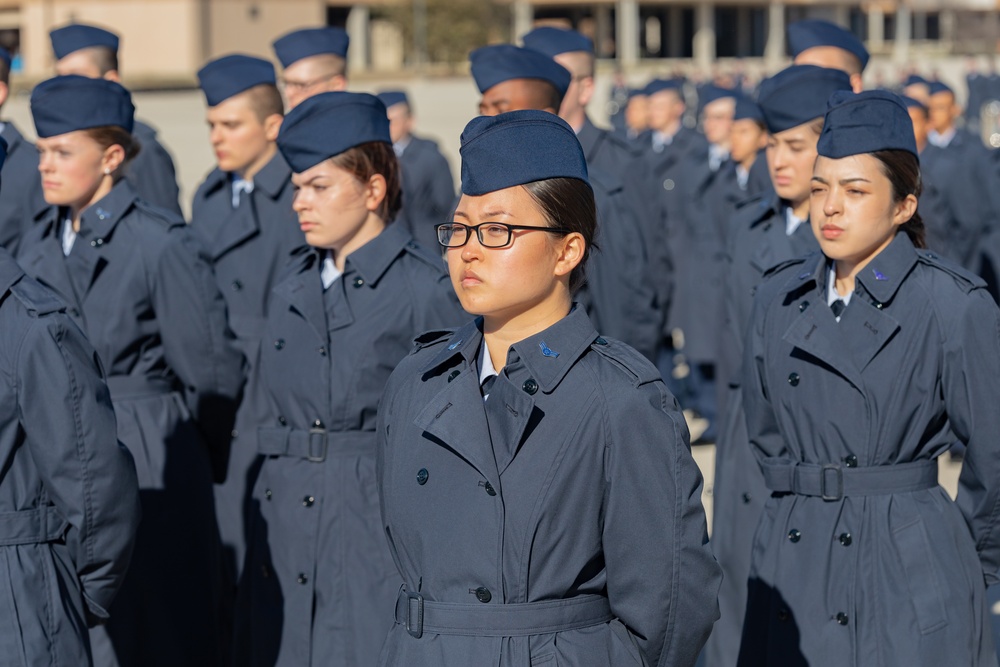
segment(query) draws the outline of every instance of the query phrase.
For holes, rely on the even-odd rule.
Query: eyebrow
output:
[[[856,177],[852,178],[842,179],[837,182],[841,185],[846,185],[851,183],[858,182],[871,183],[871,180],[861,177]],[[813,176],[811,180],[821,182],[819,183],[828,184],[828,181],[823,178],[819,176]]]

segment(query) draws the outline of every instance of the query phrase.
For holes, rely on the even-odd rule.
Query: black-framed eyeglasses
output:
[[[486,222],[473,226],[453,222],[435,225],[439,245],[450,248],[456,248],[464,246],[471,237],[471,231],[475,231],[479,242],[483,247],[492,248],[504,247],[510,244],[515,230],[534,230],[560,234],[571,234],[572,230],[564,228],[537,226],[515,225],[496,222]]]

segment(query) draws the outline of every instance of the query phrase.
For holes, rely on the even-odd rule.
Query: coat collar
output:
[[[134,189],[126,179],[120,179],[106,196],[83,211],[80,222],[81,236],[92,244],[102,245],[107,237],[111,235],[118,222],[131,210],[137,197]]]
[[[383,232],[360,248],[351,253],[346,259],[345,266],[356,270],[367,286],[374,287],[392,263],[413,239],[401,225],[390,224]]]
[[[0,248],[0,295],[5,294],[9,291],[12,286],[16,283],[25,275],[23,270],[7,250]]]
[[[17,149],[24,141],[23,135],[22,135],[13,122],[8,120],[3,122],[5,123],[3,131],[0,135],[8,143],[8,153],[11,153]]]
[[[277,150],[272,158],[253,178],[255,191],[258,187],[272,199],[277,199],[291,179],[291,169],[280,153]]]
[[[597,147],[602,137],[602,133],[591,121],[589,116],[585,116],[584,123],[577,136],[585,155],[589,161],[593,159]]]

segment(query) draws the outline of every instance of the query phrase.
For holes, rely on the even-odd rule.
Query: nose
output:
[[[830,218],[840,212],[840,199],[835,192],[834,188],[830,188],[824,197],[823,206],[823,214]]]
[[[294,212],[299,213],[307,210],[308,206],[302,190],[299,190],[294,193],[292,206]]]
[[[212,127],[209,134],[210,142],[213,146],[217,146],[221,142],[222,136],[221,129],[218,127]]]
[[[469,262],[475,259],[482,259],[483,255],[483,247],[479,241],[477,233],[474,231],[470,230],[470,235],[468,241],[461,249],[461,254],[463,261]]]
[[[39,172],[44,173],[52,170],[52,158],[48,152],[42,152],[39,157],[39,167],[38,165]]]

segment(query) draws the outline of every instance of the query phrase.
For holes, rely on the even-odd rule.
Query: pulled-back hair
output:
[[[397,157],[391,145],[383,142],[367,142],[349,149],[331,158],[331,162],[336,166],[350,173],[362,184],[367,184],[373,175],[380,174],[386,179],[386,194],[376,213],[387,223],[393,220],[401,208],[402,202],[400,179],[400,171]]]
[[[585,266],[592,249],[599,249],[595,241],[597,234],[597,216],[593,191],[589,184],[576,178],[553,178],[528,183],[523,186],[541,210],[549,226],[564,228],[581,234],[585,242],[585,249],[581,261],[571,272],[569,285],[571,293],[575,293],[586,281]]]
[[[114,145],[121,145],[125,154],[125,158],[113,174],[115,182],[123,176],[127,164],[137,156],[141,148],[140,142],[123,128],[118,126],[102,126],[83,130],[89,137],[100,145],[102,151]]]
[[[879,161],[883,173],[891,182],[893,194],[893,202],[898,203],[904,200],[908,195],[912,195],[918,199],[918,206],[910,220],[901,225],[901,230],[907,233],[912,243],[918,248],[926,248],[926,230],[919,212],[919,200],[922,190],[922,184],[918,158],[907,150],[884,150],[871,153]]]

